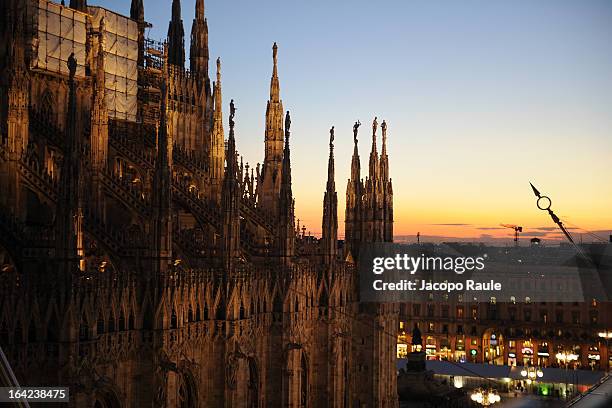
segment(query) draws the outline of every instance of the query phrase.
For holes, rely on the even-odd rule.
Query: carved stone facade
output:
[[[220,59],[217,63],[216,82],[211,86],[208,70],[208,31],[203,1],[198,0],[191,38],[191,71],[185,69],[184,33],[178,0],[173,1],[168,43],[160,45],[144,39],[144,1],[132,0],[130,16],[137,23],[138,95],[136,122],[109,117],[107,66],[111,57],[106,28],[114,14],[95,21],[96,8],[83,1],[60,7],[87,22],[85,61],[72,54],[68,60],[69,74],[37,68],[33,62],[43,46],[34,26],[39,1],[11,0],[0,4],[0,72],[0,343],[21,385],[69,385],[71,406],[86,407],[397,407],[395,340],[398,310],[395,305],[378,306],[359,304],[355,261],[358,253],[344,258],[338,249],[337,194],[335,190],[333,146],[331,139],[327,186],[323,206],[323,239],[303,235],[295,225],[290,162],[290,115],[282,110],[275,44],[271,93],[266,114],[264,167],[245,165],[237,152],[234,102],[230,103],[228,140],[224,139]],[[380,158],[373,144],[372,160],[380,162],[364,186],[356,175],[353,184],[366,192],[359,227],[363,232],[349,241],[354,247],[359,239],[392,240],[392,199],[385,144],[386,126]]]

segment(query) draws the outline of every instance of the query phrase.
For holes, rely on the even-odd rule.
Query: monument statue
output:
[[[375,117],[372,124],[373,134],[374,137],[376,134],[377,128],[378,126],[377,117]]]
[[[77,61],[74,55],[74,53],[71,53],[67,61],[67,63],[70,75],[70,78],[74,78],[76,71],[77,65]]]
[[[230,127],[233,128],[235,124],[234,119],[235,114],[236,110],[234,103],[234,102],[233,98],[230,103],[230,117],[229,119]]]
[[[330,130],[330,147],[332,147],[333,149],[334,135],[334,126],[332,126]]]
[[[289,111],[286,112],[285,123],[285,132],[287,135],[290,131],[291,122],[290,113]]]
[[[354,138],[354,142],[356,145],[358,141],[357,137],[358,131],[358,129],[361,125],[360,121],[356,121],[353,127]]]

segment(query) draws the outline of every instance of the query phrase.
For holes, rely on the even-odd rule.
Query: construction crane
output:
[[[514,237],[515,246],[517,246],[520,244],[518,243],[519,237],[519,232],[520,234],[523,230],[523,228],[524,227],[510,224],[499,224],[503,227],[507,228],[514,229],[515,232]]]

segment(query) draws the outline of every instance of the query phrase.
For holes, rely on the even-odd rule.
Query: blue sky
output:
[[[363,123],[360,148],[364,170],[370,147],[369,126],[374,115],[388,121],[391,173],[394,180],[397,233],[466,236],[477,232],[468,228],[431,226],[435,224],[465,224],[487,227],[503,222],[539,226],[549,222],[536,210],[528,183],[530,179],[551,196],[558,210],[583,228],[603,230],[612,226],[612,1],[502,1],[480,0],[452,1],[353,1],[207,0],[206,4],[212,68],[214,59],[221,55],[224,102],[237,101],[237,141],[240,152],[252,163],[263,159],[264,116],[271,72],[271,45],[278,41],[281,94],[286,109],[292,112],[292,163],[297,212],[313,232],[320,232],[321,204],[325,184],[328,128],[336,126],[336,183],[342,210],[350,162],[353,122],[358,119]],[[145,17],[155,26],[149,33],[152,38],[164,39],[170,17],[171,1],[145,1]],[[196,0],[181,2],[187,47]],[[129,0],[88,1],[125,14],[129,14]]]

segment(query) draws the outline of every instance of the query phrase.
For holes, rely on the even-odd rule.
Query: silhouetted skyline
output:
[[[528,183],[532,180],[556,199],[557,210],[563,219],[592,232],[612,228],[612,193],[609,159],[612,148],[612,56],[608,49],[612,31],[612,5],[607,1],[429,2],[416,1],[346,2],[312,1],[305,3],[235,1],[230,8],[221,0],[207,0],[211,59],[222,57],[224,95],[239,102],[242,111],[236,125],[237,149],[251,163],[262,161],[265,108],[272,66],[271,45],[276,40],[279,45],[279,72],[282,100],[293,116],[294,171],[296,214],[313,233],[320,233],[328,130],[333,124],[336,128],[336,145],[339,219],[343,223],[344,190],[348,176],[352,141],[351,127],[356,119],[369,124],[374,116],[388,120],[391,170],[394,180],[396,233],[479,238],[481,234],[512,238],[512,231],[496,227],[502,222],[526,226],[525,236],[538,236],[538,227],[555,227],[534,205]],[[148,35],[161,40],[167,33],[171,2],[144,1],[146,19],[154,25]],[[181,1],[187,48],[195,0]],[[89,1],[129,15],[129,1]],[[369,141],[361,137],[360,154],[367,159]]]

